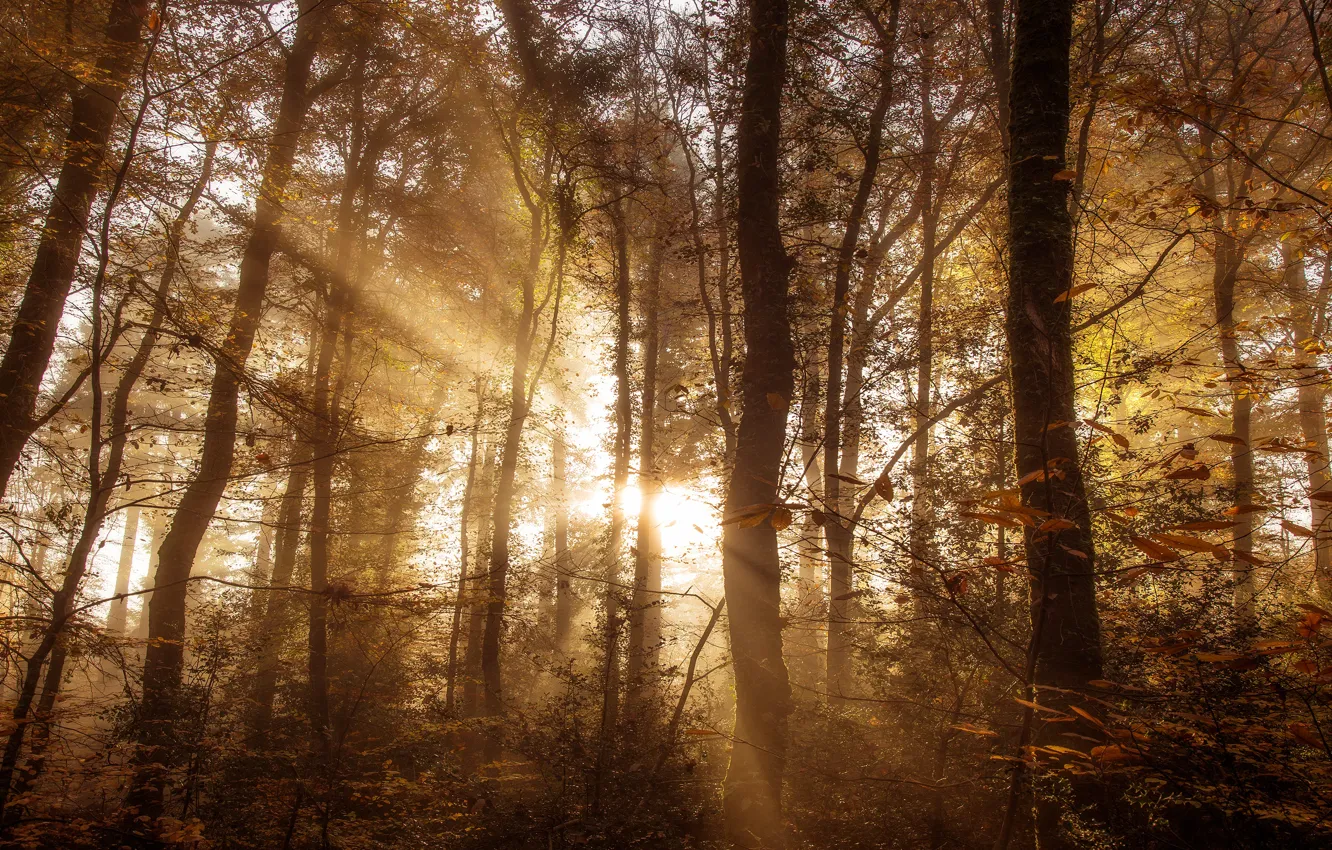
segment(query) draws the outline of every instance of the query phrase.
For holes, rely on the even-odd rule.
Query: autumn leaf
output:
[[[1280,524],[1283,529],[1299,537],[1310,538],[1314,537],[1314,531],[1308,528],[1287,520],[1282,520]]]
[[[1289,724],[1288,728],[1292,735],[1301,743],[1311,747],[1322,749],[1324,745],[1321,739],[1307,724],[1300,722],[1293,722]]]
[[[785,397],[777,393],[766,393],[766,399],[769,406],[776,411],[783,411],[787,410],[789,403]]]
[[[1075,286],[1070,289],[1063,292],[1054,299],[1053,303],[1061,303],[1068,300],[1072,297],[1094,288],[1097,284],[1091,283]]]
[[[1229,444],[1244,446],[1248,444],[1241,438],[1231,434],[1215,434],[1208,438],[1212,440]]]
[[[792,524],[793,518],[792,513],[788,508],[782,507],[775,507],[771,513],[770,518],[770,525],[777,531],[781,531],[787,528]]]
[[[881,476],[874,481],[874,489],[876,494],[886,501],[891,501],[894,495],[894,489],[891,479]]]
[[[1170,561],[1177,560],[1182,556],[1172,549],[1147,538],[1138,536],[1130,536],[1130,541],[1148,557],[1158,561]]]
[[[1203,417],[1213,417],[1215,414],[1205,409],[1191,406],[1180,406],[1179,409]]]

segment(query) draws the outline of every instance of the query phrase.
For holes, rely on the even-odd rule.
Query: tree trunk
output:
[[[535,336],[533,329],[536,318],[535,288],[544,244],[544,210],[535,199],[528,204],[530,219],[528,259],[521,282],[522,305],[515,336],[510,407],[495,492],[493,539],[488,580],[489,592],[483,638],[481,661],[484,685],[485,712],[492,724],[486,739],[486,762],[493,762],[500,757],[501,733],[498,721],[504,710],[502,689],[500,647],[505,607],[507,603],[507,581],[515,479],[523,431],[528,413],[527,391],[529,363]]]
[[[922,154],[920,191],[924,204],[921,215],[921,234],[920,291],[917,327],[917,362],[915,412],[915,436],[911,469],[912,505],[910,538],[912,583],[918,610],[923,608],[931,593],[929,571],[933,560],[931,535],[933,522],[928,461],[932,432],[931,423],[933,363],[933,300],[935,277],[935,248],[939,215],[935,181],[938,157],[939,129],[932,103],[935,62],[933,38],[923,37],[921,43],[920,93],[922,126]]]
[[[556,515],[554,549],[554,566],[556,573],[556,592],[554,636],[556,648],[564,653],[568,651],[572,628],[575,598],[573,593],[572,576],[573,564],[568,542],[569,528],[567,469],[567,450],[563,430],[554,436],[552,454],[552,479],[555,486],[553,496]]]
[[[124,525],[114,592],[118,598],[111,602],[107,618],[107,631],[112,634],[124,635],[127,619],[127,599],[122,597],[128,593],[137,541],[140,513],[139,506],[129,506],[124,513]]]
[[[286,61],[281,100],[264,170],[253,227],[240,265],[236,298],[227,334],[217,355],[204,428],[204,438],[197,474],[186,488],[161,547],[155,579],[143,680],[139,749],[134,758],[136,772],[126,798],[127,823],[136,831],[144,828],[136,818],[157,819],[161,814],[172,749],[184,658],[188,581],[200,543],[215,513],[230,476],[235,447],[239,386],[262,314],[272,255],[276,251],[285,195],[309,103],[309,77],[326,15],[320,13],[316,0],[300,0],[294,43]]]
[[[42,635],[41,641],[29,656],[22,685],[14,707],[15,729],[10,733],[0,765],[0,812],[4,811],[42,667],[50,656],[52,665],[45,675],[38,710],[46,717],[55,703],[66,654],[57,641],[74,612],[74,605],[121,472],[129,436],[129,401],[154,349],[167,308],[167,298],[176,273],[184,230],[211,176],[216,143],[209,142],[200,174],[168,231],[164,265],[154,296],[149,324],[122,373],[110,406],[106,464],[102,466],[100,387],[100,335],[94,332],[93,347],[94,393],[88,469],[91,493],[79,535],[71,551],[62,582],[52,600],[52,617]],[[20,784],[31,784],[43,761],[34,754],[33,766]],[[98,278],[104,274],[108,257],[104,252]],[[43,723],[40,734],[44,743],[47,730]],[[95,298],[94,310],[101,309]]]
[[[470,551],[471,542],[469,528],[473,507],[479,457],[479,433],[483,424],[484,404],[484,378],[478,375],[475,379],[476,414],[471,432],[467,477],[463,495],[459,519],[459,576],[450,632],[445,704],[448,712],[452,714],[456,710],[455,697],[458,663],[458,650],[465,599],[468,590]]]
[[[629,264],[628,233],[621,202],[617,199],[609,206],[615,255],[616,291],[616,337],[613,368],[616,381],[615,423],[613,457],[613,484],[610,527],[605,558],[605,621],[602,707],[595,781],[593,792],[593,809],[598,806],[608,753],[619,723],[620,678],[618,648],[621,620],[619,595],[623,572],[621,558],[625,521],[622,497],[628,485],[632,435],[632,389],[630,384],[629,361],[631,280]]]
[[[661,551],[659,521],[655,507],[662,485],[656,466],[656,449],[655,445],[658,369],[660,337],[659,321],[660,291],[664,234],[659,229],[653,238],[645,290],[642,295],[644,325],[643,334],[643,375],[638,482],[641,502],[637,523],[634,588],[630,612],[628,671],[631,699],[640,703],[646,692],[645,676],[656,666],[661,635],[660,589],[661,579]]]
[[[249,725],[263,739],[271,724],[278,679],[282,628],[286,619],[291,597],[285,589],[291,584],[301,540],[305,494],[308,484],[313,448],[310,442],[301,439],[294,450],[286,487],[282,498],[277,530],[273,568],[268,584],[270,589],[258,634],[261,645],[255,676]]]
[[[1256,501],[1251,427],[1253,404],[1247,370],[1241,359],[1236,329],[1235,306],[1236,286],[1243,255],[1240,245],[1223,223],[1215,229],[1215,255],[1213,267],[1213,294],[1222,361],[1231,397],[1232,435],[1242,442],[1232,443],[1230,449],[1235,503],[1239,505],[1252,504]],[[1232,530],[1232,547],[1234,554],[1234,609],[1237,629],[1248,630],[1257,625],[1253,599],[1255,590],[1253,544],[1255,525],[1253,512],[1242,512],[1234,517],[1235,524]]]
[[[882,40],[877,98],[869,117],[869,127],[862,172],[850,209],[839,249],[832,291],[824,428],[824,525],[829,561],[829,608],[827,662],[827,689],[831,700],[845,697],[850,690],[851,602],[853,579],[852,547],[854,530],[847,507],[841,495],[841,475],[843,376],[847,320],[850,309],[850,280],[865,214],[880,164],[884,121],[893,99],[893,65],[900,1],[892,0],[888,28],[879,34]]]
[[[750,0],[749,57],[736,136],[738,179],[738,237],[746,348],[742,378],[743,415],[738,432],[734,466],[725,501],[727,519],[777,502],[788,410],[794,388],[795,361],[789,311],[790,260],[785,251],[780,230],[780,146],[782,93],[786,76],[788,9],[786,0]],[[781,800],[791,693],[781,645],[781,569],[777,535],[770,515],[757,524],[729,521],[723,532],[723,570],[735,683],[736,717],[730,761],[723,786],[723,818],[727,839],[741,847],[780,847],[786,843]]]
[[[75,274],[106,151],[120,103],[135,63],[148,4],[139,0],[111,0],[104,43],[96,68],[74,94],[70,123],[65,142],[64,157],[34,261],[5,354],[0,367],[0,477],[0,496],[2,498],[25,445],[36,427],[35,411],[38,392],[54,348],[56,335]]]
[[[820,685],[822,661],[825,657],[820,639],[822,614],[823,560],[822,525],[810,510],[802,520],[795,608],[797,617],[793,630],[796,639],[787,641],[793,679],[800,688],[816,692]],[[823,491],[823,478],[819,461],[818,409],[821,396],[820,378],[817,363],[811,358],[805,365],[802,383],[800,448],[802,466],[811,504],[820,504]]]
[[[489,589],[489,567],[493,542],[493,527],[494,487],[496,471],[496,442],[486,441],[476,498],[478,509],[476,521],[478,548],[476,563],[486,565],[487,569],[478,571],[471,577],[467,595],[468,615],[467,643],[463,667],[462,717],[474,717],[479,715],[482,678],[481,658]]]
[[[1045,689],[1038,696],[1043,703],[1066,704],[1069,696],[1057,688],[1076,690],[1101,677],[1102,661],[1089,509],[1082,474],[1076,429],[1070,426],[1051,428],[1052,423],[1076,421],[1071,319],[1074,251],[1067,181],[1054,179],[1066,167],[1066,146],[1069,127],[1069,77],[1073,0],[1019,0],[1016,15],[1011,87],[1008,223],[1010,286],[1006,321],[1013,393],[1016,464],[1023,502],[1073,524],[1068,528],[1044,531],[1034,527],[1023,528],[1031,582],[1034,685]],[[1047,796],[1038,801],[1038,835],[1041,848],[1075,847],[1075,842],[1060,830],[1058,802]],[[1050,741],[1056,725],[1051,723],[1038,740]]]
[[[1326,399],[1319,368],[1313,317],[1316,312],[1325,309],[1325,305],[1313,303],[1309,291],[1304,257],[1287,242],[1282,242],[1282,250],[1286,287],[1291,306],[1292,331],[1297,352],[1301,352],[1310,365],[1297,373],[1298,387],[1297,403],[1304,440],[1311,518],[1314,531],[1314,582],[1317,593],[1324,598],[1332,597],[1332,529],[1329,525],[1332,508],[1327,501],[1314,498],[1314,494],[1329,492],[1329,443],[1326,424]],[[1320,286],[1320,296],[1327,291]]]

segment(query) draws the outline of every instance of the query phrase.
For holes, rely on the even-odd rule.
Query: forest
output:
[[[1197,850],[1332,847],[1332,409],[1332,0],[496,0],[0,0],[0,545],[0,848],[784,850]]]

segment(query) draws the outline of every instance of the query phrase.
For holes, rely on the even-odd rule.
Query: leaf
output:
[[[1070,706],[1070,711],[1099,727],[1104,728],[1104,724],[1101,720],[1085,710],[1077,706]]]
[[[1000,525],[1005,527],[1016,528],[1021,527],[1021,523],[1017,521],[1004,517],[995,514],[963,511],[958,514],[964,517],[980,520],[986,522]]]
[[[1311,538],[1315,536],[1315,532],[1308,528],[1287,520],[1282,520],[1280,524],[1283,529],[1297,536],[1307,538]]]
[[[1075,286],[1068,290],[1060,293],[1053,301],[1053,303],[1061,303],[1068,300],[1072,297],[1094,288],[1097,284],[1091,283]]]
[[[1229,444],[1243,446],[1248,444],[1241,438],[1231,434],[1215,434],[1208,437],[1212,440]]]
[[[1178,552],[1147,538],[1136,536],[1130,536],[1130,541],[1150,558],[1159,561],[1169,561],[1178,560],[1181,556]]]
[[[1074,522],[1065,518],[1053,518],[1045,521],[1039,526],[1037,530],[1049,532],[1064,530],[1077,527]]]
[[[1014,701],[1020,705],[1034,710],[1057,715],[1063,715],[1059,710],[1020,698],[1015,697]]]
[[[781,531],[787,528],[792,524],[793,518],[792,513],[788,508],[782,507],[775,507],[771,513],[770,518],[770,525],[777,531]]]
[[[1019,486],[1038,481],[1044,481],[1047,472],[1043,469],[1036,469],[1021,477],[1017,482]]]
[[[1194,552],[1207,553],[1213,553],[1217,545],[1203,539],[1186,535],[1158,533],[1152,537],[1165,545],[1183,549]]]
[[[1309,495],[1311,500],[1322,502],[1332,502],[1332,491],[1320,490]]]
[[[1253,504],[1238,504],[1222,510],[1222,514],[1226,516],[1235,516],[1258,512],[1266,510],[1268,506]]]
[[[1078,175],[1077,170],[1064,169],[1057,172],[1052,176],[1052,180],[1062,182],[1070,182],[1076,179]]]
[[[1207,417],[1211,417],[1215,416],[1212,412],[1202,408],[1187,406],[1180,406],[1179,409],[1200,416]]]
[[[1235,527],[1238,523],[1231,521],[1198,521],[1172,526],[1173,529],[1182,530],[1200,531],[1217,530],[1225,530]]]
[[[695,737],[720,737],[720,733],[714,731],[709,729],[695,728],[685,729],[683,734]]]
[[[761,523],[772,509],[772,505],[759,504],[741,507],[722,520],[721,525],[739,524],[741,528],[753,527]]]
[[[1321,739],[1307,724],[1299,722],[1293,722],[1289,724],[1288,728],[1292,735],[1300,742],[1308,746],[1323,749],[1323,743]]]
[[[955,724],[951,728],[971,734],[988,737],[998,737],[998,733],[991,730],[976,726],[969,723]]]
[[[769,406],[776,411],[784,411],[788,409],[789,403],[785,397],[777,393],[766,393],[766,399]]]
[[[860,486],[868,486],[868,483],[852,475],[834,474],[832,477],[838,480]]]
[[[874,481],[874,489],[876,494],[886,501],[891,501],[894,495],[894,489],[891,479],[881,476]]]
[[[1241,653],[1228,651],[1215,653],[1203,652],[1198,652],[1193,655],[1197,660],[1206,663],[1229,663],[1240,659],[1244,657]]]
[[[1167,473],[1164,478],[1170,480],[1206,480],[1210,478],[1211,473],[1210,468],[1203,464],[1197,464],[1189,466],[1185,466]]]

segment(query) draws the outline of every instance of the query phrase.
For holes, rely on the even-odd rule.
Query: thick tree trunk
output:
[[[664,235],[660,231],[654,235],[642,300],[643,318],[643,375],[638,482],[641,502],[637,523],[634,588],[630,612],[628,658],[628,675],[631,698],[639,704],[646,693],[646,677],[656,665],[661,635],[660,591],[661,577],[661,550],[659,520],[656,507],[662,484],[656,465],[656,448],[655,444],[659,347],[660,343],[659,310]]]
[[[1325,305],[1313,303],[1307,281],[1304,257],[1287,242],[1282,242],[1282,249],[1287,295],[1291,304],[1292,331],[1297,352],[1302,351],[1310,366],[1297,372],[1298,387],[1297,402],[1304,441],[1311,518],[1314,531],[1314,582],[1317,593],[1324,598],[1332,598],[1332,529],[1329,525],[1332,509],[1328,502],[1313,496],[1329,492],[1329,444],[1326,421],[1326,395],[1319,368],[1313,317],[1318,312],[1325,309]],[[1320,287],[1320,295],[1326,292],[1326,287]]]
[[[1069,127],[1069,85],[1073,0],[1018,0],[1012,65],[1008,221],[1010,287],[1006,322],[1013,392],[1016,463],[1023,503],[1050,514],[1050,520],[1024,529],[1031,588],[1033,675],[1041,703],[1068,704],[1069,694],[1101,676],[1102,660],[1089,509],[1082,474],[1076,428],[1050,426],[1077,421],[1071,320],[1074,250],[1067,181],[1054,179],[1066,167],[1066,146]],[[1060,829],[1060,807],[1050,796],[1038,799],[1038,837],[1042,849],[1078,846]],[[1037,739],[1047,741],[1055,734],[1053,723]]]
[[[743,415],[738,432],[734,466],[725,501],[727,520],[723,536],[723,569],[736,695],[736,717],[730,761],[723,786],[723,817],[727,839],[740,847],[780,847],[786,843],[781,800],[791,694],[781,643],[781,566],[776,532],[770,515],[757,524],[736,520],[738,515],[777,503],[788,411],[794,389],[795,362],[789,311],[790,260],[783,245],[779,219],[781,104],[786,74],[788,10],[786,0],[751,0],[749,49],[740,116],[736,134],[738,179],[738,244],[744,305],[746,353],[742,378]]]
[[[106,151],[120,103],[134,66],[149,4],[140,0],[112,0],[98,66],[76,90],[61,168],[34,261],[5,354],[0,363],[0,493],[2,497],[26,443],[36,427],[35,412],[38,391],[54,348],[56,335],[75,274]]]
[[[326,16],[318,9],[316,0],[301,0],[293,45],[287,57],[281,100],[256,205],[255,221],[240,266],[236,299],[228,329],[217,355],[206,416],[204,440],[197,473],[186,489],[160,549],[150,616],[149,638],[144,667],[139,749],[134,758],[136,773],[126,797],[127,822],[136,832],[144,828],[139,818],[156,819],[161,814],[173,742],[184,656],[188,581],[199,546],[214,515],[229,478],[234,457],[239,385],[258,329],[269,278],[269,265],[277,246],[285,193],[309,104],[309,77]]]

